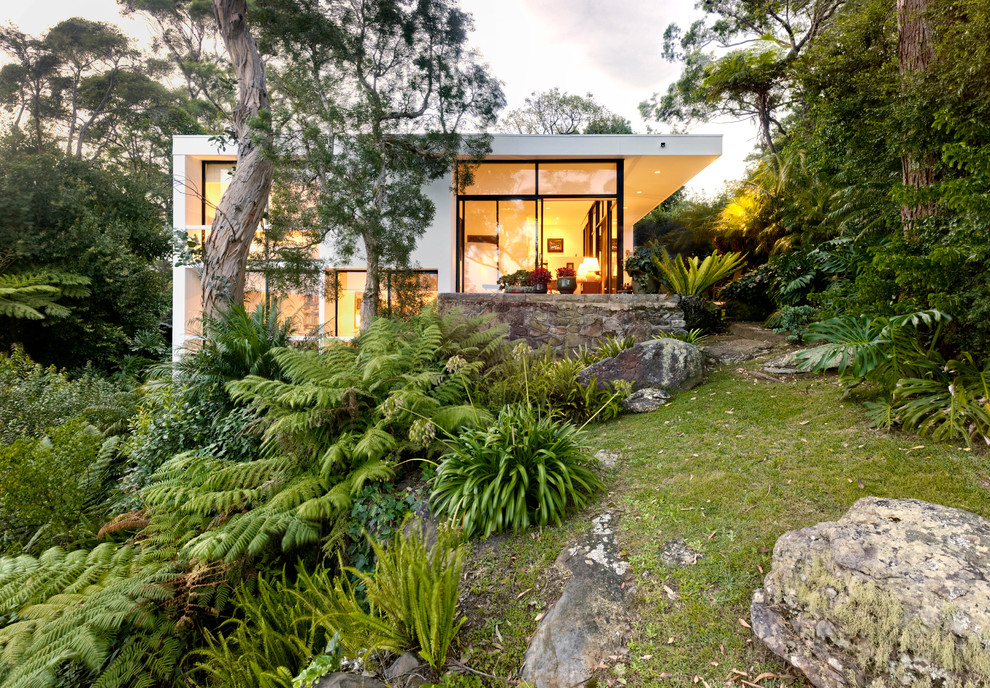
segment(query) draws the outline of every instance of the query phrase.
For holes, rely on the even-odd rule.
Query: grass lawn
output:
[[[591,448],[618,451],[622,458],[606,479],[610,491],[596,506],[570,518],[565,527],[527,533],[480,545],[468,576],[465,608],[470,620],[461,639],[469,666],[506,678],[519,670],[528,637],[536,628],[536,618],[554,602],[565,577],[554,559],[566,543],[603,509],[610,506],[620,513],[617,535],[633,570],[635,618],[627,656],[613,660],[597,685],[662,686],[721,685],[738,669],[751,682],[764,673],[757,686],[807,685],[760,645],[747,627],[750,598],[770,567],[772,546],[783,532],[838,518],[862,496],[911,497],[969,510],[990,517],[990,469],[983,455],[901,433],[886,434],[869,428],[857,400],[840,401],[841,390],[834,377],[807,377],[776,383],[753,375],[751,370],[736,368],[715,372],[705,385],[675,397],[669,405],[655,413],[625,416],[587,428]],[[678,538],[703,555],[696,564],[684,567],[666,565],[658,556],[662,545]]]

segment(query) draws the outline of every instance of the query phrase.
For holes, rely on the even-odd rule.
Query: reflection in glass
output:
[[[466,195],[532,195],[536,193],[536,180],[535,163],[485,163],[474,168],[474,181],[462,193]]]
[[[475,293],[497,291],[498,265],[498,249],[497,201],[468,201],[463,204],[463,214],[462,218],[464,255],[464,292]]]
[[[294,337],[308,337],[316,335],[319,323],[318,300],[315,294],[298,291],[290,291],[286,293],[274,293],[269,290],[264,274],[257,272],[247,272],[245,283],[244,306],[250,313],[263,303],[270,307],[277,302],[279,310],[279,321],[284,323],[291,318],[292,324],[290,335]]]
[[[582,195],[603,194],[615,194],[617,190],[617,177],[616,164],[612,162],[594,163],[539,163],[539,195],[553,195],[576,194]]]
[[[522,269],[535,270],[537,258],[537,222],[535,201],[510,200],[498,202],[499,258],[499,270],[501,275],[507,275]]]

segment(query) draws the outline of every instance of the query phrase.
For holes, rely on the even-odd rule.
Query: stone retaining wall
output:
[[[684,316],[679,304],[679,297],[662,295],[610,294],[601,295],[475,294],[441,293],[438,298],[438,308],[442,313],[458,307],[467,315],[495,314],[495,320],[509,325],[509,339],[525,339],[532,347],[548,344],[558,350],[572,350],[584,345],[591,345],[609,336],[623,338],[631,335],[637,342],[651,339],[660,332],[684,329]]]

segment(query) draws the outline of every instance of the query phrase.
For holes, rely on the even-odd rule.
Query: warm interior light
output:
[[[363,293],[356,293],[354,301],[354,327],[355,333],[359,333],[361,328],[361,314],[360,314],[363,297]]]
[[[598,259],[594,257],[585,257],[583,261],[580,265],[577,272],[577,277],[582,280],[590,280],[595,281],[599,279],[598,273],[600,270],[600,265]]]

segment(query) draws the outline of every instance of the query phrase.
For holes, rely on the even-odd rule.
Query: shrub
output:
[[[266,688],[291,688],[293,677],[307,666],[317,652],[326,647],[332,632],[314,618],[321,610],[318,604],[325,590],[333,587],[331,571],[320,566],[312,575],[301,575],[295,581],[283,572],[270,576],[259,574],[255,580],[244,582],[237,586],[232,601],[237,615],[223,622],[216,633],[204,632],[205,646],[189,654],[193,667],[215,688],[261,687]]]
[[[700,329],[694,329],[681,332],[661,332],[653,339],[674,339],[688,343],[696,346],[700,346],[706,344],[711,339],[711,335],[706,334]]]
[[[938,440],[971,442],[977,440],[990,443],[990,362],[978,363],[968,351],[946,362],[937,349],[943,325],[950,319],[940,311],[922,311],[902,316],[873,318],[845,316],[812,325],[810,338],[829,342],[804,353],[801,364],[808,369],[820,371],[829,365],[838,365],[839,376],[849,390],[864,382],[878,384],[884,397],[880,400],[868,402],[867,407],[873,424],[882,427],[902,426]]]
[[[118,430],[122,419],[129,417],[136,408],[138,397],[129,386],[116,384],[88,371],[74,380],[64,371],[60,371],[53,366],[47,368],[33,362],[21,348],[15,347],[8,355],[0,354],[0,398],[4,399],[0,407],[0,444],[8,444],[21,437],[40,437],[54,427],[74,418],[84,417],[100,429]]]
[[[563,418],[574,423],[582,423],[596,417],[606,420],[617,416],[622,410],[621,402],[631,392],[631,387],[623,381],[617,381],[614,389],[599,386],[596,379],[584,385],[578,379],[578,373],[592,362],[618,354],[630,340],[613,341],[603,348],[583,349],[574,355],[557,355],[548,345],[532,351],[525,343],[517,343],[510,354],[487,374],[482,397],[487,407],[494,410],[513,404],[527,404],[536,407],[543,413]]]
[[[568,505],[583,507],[595,491],[603,486],[593,469],[597,463],[588,454],[581,440],[580,431],[571,424],[540,415],[531,405],[513,405],[504,409],[491,427],[485,430],[466,430],[449,442],[433,482],[432,500],[437,513],[449,518],[459,525],[467,536],[480,535],[484,537],[508,529],[519,531],[531,525],[560,524]]]
[[[90,505],[86,476],[96,463],[103,443],[100,433],[82,419],[73,419],[54,429],[48,437],[19,439],[0,449],[0,545],[5,553],[16,554],[23,550],[38,551],[54,546],[66,546],[92,543],[99,525],[87,512]]]
[[[251,375],[271,379],[279,379],[280,371],[273,357],[274,350],[289,345],[290,321],[280,323],[277,308],[266,308],[261,304],[249,314],[242,305],[235,304],[212,318],[203,319],[204,341],[197,341],[186,350],[177,362],[159,365],[153,373],[158,382],[151,387],[181,383],[187,396],[200,397],[218,396],[226,401],[225,383]]]

